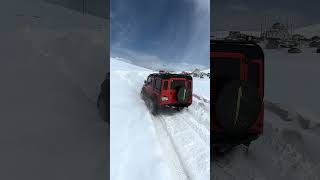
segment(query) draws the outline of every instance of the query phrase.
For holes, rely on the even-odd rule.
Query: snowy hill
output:
[[[313,24],[315,25],[311,25],[306,27],[300,28],[296,30],[295,29],[295,33],[298,33],[303,35],[307,37],[308,38],[310,38],[314,36],[320,36],[320,24]]]
[[[210,73],[210,69],[205,69],[207,70],[203,70],[200,72],[209,73]]]
[[[211,36],[214,36],[216,40],[217,39],[222,39],[226,38],[229,34],[229,31],[215,31],[211,33]],[[260,37],[260,34],[262,34],[258,31],[240,31],[240,33],[252,36]]]
[[[110,95],[111,99],[110,103],[111,120],[110,118],[111,130],[110,134],[111,144],[110,160],[111,168],[111,180],[147,180],[151,179],[160,180],[182,180],[186,179],[195,180],[208,180],[210,176],[210,148],[209,144],[210,134],[209,130],[210,118],[210,101],[204,97],[209,97],[210,87],[209,81],[195,81],[193,103],[189,108],[177,113],[171,114],[161,114],[155,117],[149,111],[140,96],[140,92],[144,81],[149,74],[154,71],[111,58],[111,80],[110,84],[111,90]]]
[[[125,62],[142,67],[156,71],[160,70],[173,71],[177,72],[188,71],[192,71],[197,68],[198,69],[204,69],[207,67],[203,65],[184,63],[173,63],[155,62],[146,62],[148,63],[142,62],[138,62],[140,61],[133,62],[127,59],[118,57],[117,57],[112,58],[114,59]]]

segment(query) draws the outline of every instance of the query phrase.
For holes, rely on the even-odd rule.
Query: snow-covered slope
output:
[[[181,180],[185,179],[196,180],[205,180],[209,179],[210,166],[209,127],[209,119],[210,115],[209,106],[209,101],[203,97],[210,94],[194,94],[193,103],[189,108],[179,112],[166,113],[155,116],[151,115],[140,96],[140,92],[145,78],[153,71],[111,58],[111,101],[111,117],[110,121],[111,125],[111,142],[110,146],[111,150],[110,156],[111,174],[111,180],[147,180],[151,179],[168,180]],[[207,84],[203,83],[201,88],[209,88],[209,83],[207,80]],[[195,87],[195,93],[199,92]],[[194,87],[199,86],[194,83]]]
[[[204,70],[201,71],[205,73],[210,73],[210,69],[206,69]]]
[[[229,35],[229,31],[215,31],[211,33],[211,36],[214,36],[215,39],[223,39],[225,38]],[[262,34],[258,31],[240,31],[240,33],[252,36],[260,37],[260,34]]]
[[[308,38],[310,38],[314,36],[320,36],[320,24],[313,24],[315,25],[311,25],[306,27],[298,28],[299,29],[295,30],[295,33],[298,33],[303,35],[307,37]]]
[[[144,62],[137,61],[135,63],[130,60],[126,59],[127,58],[114,57],[114,59],[129,63],[135,65],[149,69],[157,71],[160,70],[173,71],[177,72],[188,71],[192,71],[197,68],[198,69],[204,69],[207,67],[203,65],[184,63],[165,63],[160,61]]]
[[[320,149],[320,112],[318,106],[320,87],[318,82],[320,65],[319,55],[312,53],[313,49],[304,48],[302,54],[289,54],[284,50],[265,50],[266,90],[265,116],[264,135],[252,143],[247,156],[242,147],[238,147],[233,151],[225,156],[217,158],[213,163],[213,169],[214,179],[226,179],[241,180],[248,179],[283,180],[320,179],[320,154],[318,153]]]
[[[100,120],[96,106],[96,102],[100,84],[105,77],[106,65],[105,51],[106,45],[104,40],[106,28],[104,20],[74,12],[64,8],[33,0],[28,1],[16,0],[5,0],[0,7],[0,40],[1,57],[0,64],[0,117],[1,121],[0,132],[1,151],[0,156],[0,179],[45,179],[49,180],[62,179],[99,179],[104,180],[108,176],[107,157],[108,150],[105,124]]]

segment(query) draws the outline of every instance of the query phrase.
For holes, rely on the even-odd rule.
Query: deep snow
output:
[[[199,93],[204,92],[204,94],[194,94],[193,103],[189,108],[179,112],[166,113],[155,116],[151,115],[140,95],[140,91],[144,81],[149,74],[153,71],[121,61],[117,58],[111,58],[111,95],[110,106],[111,118],[110,120],[111,130],[110,134],[111,180],[147,180],[151,179],[168,180],[181,180],[185,179],[196,180],[206,180],[210,178],[210,169],[209,124],[210,111],[209,106],[210,102],[203,96],[209,97],[208,91],[201,91],[196,89],[208,89],[210,84],[207,78],[207,83],[194,79],[194,83],[195,93]]]
[[[108,175],[108,140],[107,135],[108,127],[100,120],[96,106],[96,102],[100,84],[105,76],[107,60],[105,52],[106,46],[106,31],[105,20],[90,16],[86,16],[68,9],[34,0],[27,1],[17,0],[8,0],[1,3],[0,10],[0,40],[1,57],[0,64],[0,118],[1,122],[0,129],[0,170],[0,179],[12,180],[21,179],[45,179],[49,180],[64,179],[75,179],[79,180],[98,179],[105,180]]]

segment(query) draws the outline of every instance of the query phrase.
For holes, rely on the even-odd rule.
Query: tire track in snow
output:
[[[312,180],[319,179],[319,171],[316,171],[320,164],[313,163],[310,158],[315,158],[315,156],[307,157],[312,154],[306,154],[308,148],[306,147],[306,135],[314,133],[312,128],[307,129],[303,126],[301,126],[301,122],[293,116],[289,115],[295,113],[283,108],[279,105],[273,103],[267,102],[266,110],[264,134],[251,145],[248,155],[243,155],[243,151],[241,147],[237,147],[231,152],[220,158],[213,161],[213,174],[215,175],[215,179],[223,179],[229,174],[229,179],[237,179],[235,180],[249,179],[308,179]],[[281,123],[285,126],[280,126]]]
[[[162,115],[158,117],[154,117],[154,120],[161,120],[164,124],[168,133],[171,137],[171,140],[175,147],[184,167],[186,169],[190,179],[208,179],[210,176],[210,146],[191,126],[185,121],[186,117],[182,115],[178,113],[172,116]],[[195,117],[189,117],[190,119]]]
[[[155,118],[151,113],[147,112],[151,118],[154,124],[155,129],[158,139],[159,137],[159,142],[162,147],[162,151],[166,154],[168,158],[164,160],[166,160],[169,166],[171,171],[174,178],[174,180],[190,180],[186,171],[182,163],[181,164],[181,159],[174,146],[169,133],[168,132],[165,128],[165,126],[161,120]],[[119,77],[123,79],[127,79],[131,76],[138,76],[142,79],[151,72],[135,71],[137,72],[129,71],[115,71]],[[138,89],[142,87],[141,79],[137,78],[136,79],[132,81],[128,81],[128,84],[137,95],[140,99],[140,89]],[[137,102],[141,103],[141,105],[145,106],[145,102],[141,99]]]
[[[173,170],[177,180],[190,180],[186,169],[182,162],[183,162],[177,150],[175,145],[174,145],[172,137],[167,129],[167,128],[164,121],[161,119],[159,119],[154,117],[151,119],[153,119],[156,129],[158,136],[163,148],[167,153],[170,157],[168,160]]]

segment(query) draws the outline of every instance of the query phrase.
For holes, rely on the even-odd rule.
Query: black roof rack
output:
[[[230,40],[211,40],[210,43],[210,51],[213,52],[233,52],[244,53],[248,59],[263,59],[264,61],[264,56],[262,48],[259,45],[252,41],[248,41]]]
[[[163,73],[155,73],[151,74],[148,76],[159,77],[162,79],[177,78],[185,78],[189,80],[192,80],[192,77],[189,75],[183,74],[179,74]]]

